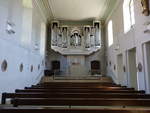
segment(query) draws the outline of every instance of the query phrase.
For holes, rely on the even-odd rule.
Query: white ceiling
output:
[[[41,0],[43,3],[45,8],[46,8],[45,12],[47,12],[47,13],[51,19],[64,20],[77,20],[98,19],[106,19],[106,18],[113,8],[117,0]],[[38,2],[40,1],[38,0],[37,0]]]

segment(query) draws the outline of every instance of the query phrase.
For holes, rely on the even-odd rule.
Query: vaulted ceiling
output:
[[[81,20],[100,19],[105,20],[115,5],[118,0],[35,0],[39,2],[40,2],[41,7],[45,10],[43,11],[45,14],[49,19],[66,20]]]

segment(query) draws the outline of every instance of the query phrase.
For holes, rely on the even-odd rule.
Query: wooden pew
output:
[[[90,88],[86,87],[88,88],[80,87],[74,87],[76,88],[68,87],[64,87],[60,88],[56,87],[57,88],[49,87],[26,87],[23,89],[53,89],[51,90],[55,89],[56,91],[56,89],[67,90],[134,90],[134,88],[130,88],[118,87],[98,87],[100,88],[96,87],[98,88],[92,87],[94,88]]]
[[[32,85],[33,87],[36,86],[44,86],[44,87],[48,86],[49,88],[49,86],[58,87],[69,87],[67,86],[74,87],[91,87],[104,86],[109,86],[114,87],[112,86],[116,87],[120,87],[121,85],[120,84],[106,83],[44,83],[42,84]]]
[[[112,91],[106,90],[66,90],[60,89],[56,90],[48,89],[23,89],[25,90],[20,89],[16,89],[15,91],[16,93],[23,92],[44,92],[42,93],[51,92],[55,92],[59,93],[57,92],[62,93],[72,93],[70,92],[75,93],[145,93],[145,91],[141,91],[129,90],[110,90]]]
[[[116,109],[118,108],[110,109],[111,108],[107,109],[99,109],[101,108],[97,109],[84,109],[86,108],[82,109],[66,109],[68,108],[64,109],[39,109],[41,108],[35,109],[31,109],[27,108],[29,109],[17,108],[10,108],[6,109],[0,109],[0,113],[150,113],[150,109],[146,109],[145,107],[145,109],[141,109],[137,108],[136,109],[126,108],[120,108]]]
[[[87,84],[81,85],[83,84],[79,85],[81,84],[44,84],[42,85],[31,85],[34,86],[47,86],[60,87],[58,86],[63,87],[68,87],[66,86],[76,87],[88,87],[92,86],[90,87],[101,86],[110,86],[115,87],[119,87],[122,85],[112,84],[101,84],[103,85],[99,84]]]
[[[146,99],[150,99],[150,95],[141,94],[131,93],[124,94],[120,93],[101,93],[97,94],[85,93],[76,93],[78,94],[70,93],[58,93],[54,94],[50,93],[3,93],[2,96],[2,102],[0,103],[4,104],[6,103],[6,99],[11,98],[11,99],[14,98],[51,98],[49,97],[54,98],[130,98],[134,99],[132,98],[138,99],[136,98]]]
[[[47,82],[43,83],[35,84],[37,85],[75,85],[84,86],[82,85],[86,86],[90,84],[91,85],[119,85],[121,84],[117,84],[110,82]]]
[[[103,85],[107,84],[105,85],[110,84],[117,85],[115,83],[109,82],[45,82],[43,83],[39,83],[36,85],[52,85],[50,84],[61,85],[59,84],[64,85],[68,84],[75,85],[87,85],[92,84],[97,85],[101,85],[105,84]]]
[[[32,106],[37,105],[35,106],[41,105],[39,106],[43,105],[46,106],[44,105],[53,106],[139,106],[150,107],[150,99],[120,99],[116,98],[112,99],[111,97],[111,99],[107,98],[109,99],[101,98],[87,98],[89,99],[85,98],[14,98],[16,99],[12,99],[12,103],[14,107],[16,107],[20,105],[34,105]]]
[[[56,85],[52,84],[54,85],[33,85],[30,87],[44,87],[42,86],[47,87],[97,87],[101,86],[112,87],[121,87],[121,85],[110,85],[112,84],[106,85],[89,85],[91,84],[87,85],[73,85],[67,84],[69,85],[65,84],[67,85]],[[127,86],[122,86],[125,87]]]

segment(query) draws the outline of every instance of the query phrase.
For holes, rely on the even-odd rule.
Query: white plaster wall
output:
[[[62,75],[66,75],[67,73],[68,64],[67,61],[67,57],[62,55],[58,53],[57,53],[49,48],[47,54],[48,52],[46,59],[46,67],[49,71],[50,70],[52,69],[51,62],[54,61],[60,61],[60,70]]]
[[[41,77],[43,74],[44,66],[42,62],[44,59],[44,50],[42,54],[41,51],[45,46],[45,42],[44,42],[46,37],[42,37],[41,34],[41,23],[46,23],[44,19],[42,19],[42,17],[38,8],[33,4],[32,16],[31,35],[26,35],[28,40],[27,46],[22,43],[23,34],[23,12],[24,8],[22,4],[22,0],[0,0],[0,94],[3,92],[13,92],[18,88],[24,88],[25,86],[29,86],[33,84],[35,84],[39,82]],[[15,34],[8,34],[6,31],[6,23],[9,19],[11,21],[16,25],[14,26]],[[6,72],[2,72],[1,69],[1,65],[3,60],[6,60],[8,64],[8,68],[7,68]],[[19,67],[22,62],[24,67],[22,72],[19,71]],[[36,41],[39,45],[38,50],[35,50],[35,45]],[[31,71],[31,64],[34,68],[32,73]],[[40,65],[40,69],[38,71],[38,65]],[[11,5],[11,8],[8,7]],[[39,46],[42,45],[44,46]]]
[[[84,56],[64,56],[59,53],[56,52],[50,49],[49,48],[48,54],[46,58],[46,65],[47,63],[46,68],[50,70],[51,70],[52,66],[51,67],[51,62],[56,60],[59,61],[60,61],[60,67],[61,75],[70,75],[69,69],[72,63],[73,61],[74,63],[74,58],[77,59],[77,63],[79,61],[81,61],[82,66],[85,66],[85,60]],[[78,71],[80,70],[75,70]],[[85,73],[84,74],[85,76]]]
[[[60,66],[61,64],[60,70],[62,71],[62,75],[68,75],[69,73],[69,69],[68,71],[70,64],[71,66],[71,62],[75,62],[74,59],[77,59],[77,62],[80,62],[85,70],[82,74],[81,72],[81,75],[90,75],[91,65],[91,61],[96,60],[100,61],[101,63],[101,70],[102,74],[105,74],[105,64],[104,51],[103,49],[88,56],[64,56],[58,53],[57,53],[49,48],[47,57],[46,58],[46,65],[47,63],[46,67],[47,69],[51,69],[51,62],[55,60],[61,61],[60,62]],[[78,71],[80,70],[75,70]]]
[[[105,63],[104,54],[103,50],[101,50],[91,55],[87,56],[86,57],[86,67],[88,71],[91,71],[91,61],[98,60],[96,61],[100,61],[101,65],[101,74],[104,75],[105,73]]]
[[[76,55],[72,56],[67,56],[67,62],[69,66],[68,69],[69,74],[68,72],[69,75],[78,76],[84,76],[88,75],[88,73],[85,63],[85,56],[81,55],[77,56]],[[78,65],[73,65],[73,63],[76,63]]]
[[[145,69],[143,62],[143,53],[142,44],[150,40],[149,35],[149,33],[144,33],[145,28],[144,24],[145,22],[149,22],[150,16],[145,16],[142,14],[141,5],[140,1],[136,0],[134,0],[135,20],[135,24],[133,28],[126,34],[124,34],[123,15],[123,7],[122,9],[123,4],[123,0],[118,0],[118,2],[115,8],[108,18],[107,19],[105,26],[107,26],[109,20],[112,20],[113,22],[113,28],[114,44],[110,47],[108,47],[108,44],[107,27],[105,28],[106,30],[106,42],[107,52],[106,50],[107,59],[108,63],[110,61],[112,62],[112,66],[108,66],[107,69],[107,74],[113,77],[115,75],[117,75],[117,70],[114,70],[113,67],[114,64],[117,64],[117,55],[122,53],[123,55],[123,66],[124,64],[126,68],[126,72],[122,75],[120,76],[126,76],[126,79],[129,79],[128,75],[127,58],[127,51],[135,47],[136,47],[136,67],[140,61]],[[141,72],[137,72],[138,85],[138,89],[141,90],[145,90],[146,86],[145,85],[145,73],[143,68],[143,71]],[[117,44],[119,44],[120,48],[116,51],[115,49]],[[123,85],[128,85],[128,82],[131,80],[123,80],[126,81]],[[117,79],[119,78],[114,78]],[[119,80],[114,80],[117,81]],[[111,72],[113,73],[110,73]]]

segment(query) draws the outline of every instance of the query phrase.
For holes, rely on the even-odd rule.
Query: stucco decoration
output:
[[[108,62],[106,60],[106,66],[108,66]]]
[[[40,70],[40,63],[38,66],[38,70]]]
[[[142,72],[142,68],[143,68],[141,63],[139,63],[137,68],[139,72]]]
[[[116,65],[114,65],[114,70],[116,70]]]
[[[111,66],[111,61],[109,61],[109,65]]]
[[[24,67],[22,63],[21,63],[19,68],[20,72],[23,72],[23,67]]]
[[[149,16],[149,0],[141,0],[142,9],[142,13],[146,16]]]
[[[127,67],[123,66],[123,71],[126,72],[126,68]]]
[[[33,72],[33,65],[31,65],[30,71]]]
[[[4,60],[1,65],[1,69],[3,73],[4,72],[7,70],[8,64],[6,60]]]

